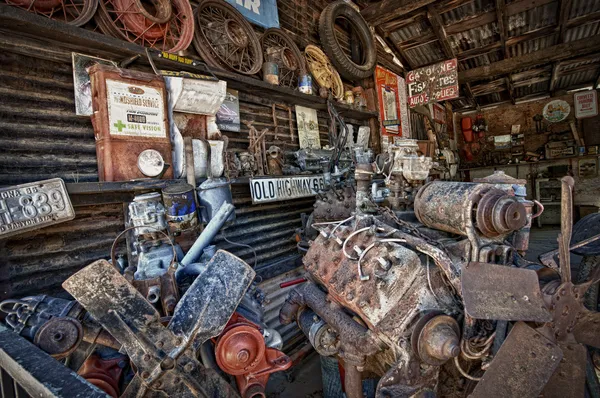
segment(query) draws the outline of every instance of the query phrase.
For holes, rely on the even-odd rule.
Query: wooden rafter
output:
[[[376,26],[393,20],[436,1],[434,0],[382,0],[367,7],[361,11],[361,15],[370,23],[374,26]]]
[[[495,51],[501,48],[501,43],[495,42],[482,47],[478,47],[460,52],[457,54],[459,61],[463,61]]]
[[[434,7],[430,4],[428,6],[427,17],[432,27],[432,29],[440,44],[444,53],[445,57],[449,59],[455,58],[454,52],[448,40],[441,18],[439,14]]]
[[[552,94],[555,90],[557,81],[558,81],[560,70],[561,64],[560,62],[556,62],[553,66],[549,86],[549,90]]]
[[[492,78],[510,73],[515,70],[523,69],[538,65],[569,59],[570,58],[600,51],[600,35],[591,37],[571,42],[548,47],[542,50],[523,55],[518,57],[507,59],[487,65],[459,72],[459,81],[463,83]]]
[[[500,42],[504,58],[508,58],[508,55],[506,43],[507,32],[506,13],[505,0],[496,0],[496,15],[499,33],[500,35]]]

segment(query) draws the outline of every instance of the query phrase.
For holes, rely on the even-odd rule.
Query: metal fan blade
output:
[[[227,251],[219,250],[209,262],[205,271],[199,275],[176,306],[173,317],[168,327],[173,333],[184,338],[188,341],[194,340],[194,345],[196,349],[205,341],[220,334],[240,302],[255,276],[255,271],[245,262]]]
[[[579,398],[584,397],[585,393],[586,372],[587,358],[587,349],[582,344],[565,344],[559,343],[559,347],[562,349],[563,357],[558,367],[544,388],[542,394],[544,398]]]
[[[556,345],[536,331],[522,322],[517,322],[513,328],[490,365],[475,388],[471,397],[475,398],[506,397],[532,398],[537,397],[560,363],[562,356],[561,349]]]
[[[76,273],[64,282],[62,286],[68,292],[114,337],[121,343],[133,362],[138,365],[141,360],[140,356],[149,349],[144,345],[150,345],[151,349],[155,349],[152,343],[144,339],[140,339],[136,334],[152,336],[171,332],[159,323],[160,315],[154,307],[109,263],[105,260],[98,260]]]
[[[600,312],[584,311],[576,323],[573,332],[576,340],[580,343],[600,349]]]
[[[486,263],[470,262],[463,270],[461,275],[462,291],[466,312],[473,318],[481,319],[546,322],[551,321],[552,317],[545,305],[539,286],[536,271]]]

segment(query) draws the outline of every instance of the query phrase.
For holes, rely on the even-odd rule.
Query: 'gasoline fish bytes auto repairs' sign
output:
[[[253,203],[260,203],[280,201],[312,196],[320,190],[324,188],[324,180],[323,175],[312,175],[308,176],[297,176],[266,178],[251,178],[250,181],[251,194]]]
[[[459,94],[458,79],[457,60],[456,58],[408,72],[406,78],[408,93],[408,103],[411,108],[421,105],[457,98]]]

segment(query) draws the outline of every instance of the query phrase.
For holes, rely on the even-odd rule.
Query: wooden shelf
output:
[[[584,156],[575,156],[553,159],[549,159],[541,160],[537,162],[527,162],[513,163],[501,165],[477,166],[479,167],[465,168],[459,169],[459,171],[465,171],[481,169],[492,168],[510,167],[513,166],[530,165],[548,163],[556,162],[558,161],[578,159],[595,158],[599,157],[600,155],[586,155]]]
[[[10,26],[10,32],[18,32],[36,38],[41,44],[41,38],[52,43],[51,47],[52,51],[63,50],[83,53],[116,61],[120,61],[133,56],[139,56],[134,65],[138,64],[149,65],[144,47],[128,42],[40,16],[15,7],[0,7],[0,25],[4,29]],[[295,105],[301,105],[321,110],[327,110],[327,101],[316,95],[308,95],[289,88],[272,85],[257,78],[214,68],[210,68],[213,74],[221,80],[226,80],[229,88],[258,93],[275,101]],[[189,65],[166,59],[153,53],[152,57],[158,69],[186,71],[199,74],[208,74],[207,68],[200,62],[195,65]],[[379,117],[377,112],[361,111],[341,103],[334,103],[337,110],[346,118],[357,120],[366,120]],[[27,55],[35,55],[16,44],[12,50]]]

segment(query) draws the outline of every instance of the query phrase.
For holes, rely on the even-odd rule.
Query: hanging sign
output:
[[[439,104],[435,103],[432,104],[433,112],[433,120],[438,123],[442,124],[446,124],[446,111],[445,107]]]
[[[279,23],[277,5],[276,0],[225,0],[235,7],[246,19],[255,24],[265,28],[280,28]]]
[[[408,103],[411,108],[420,105],[452,99],[459,97],[457,59],[455,58],[408,72],[406,77],[408,88]]]
[[[575,117],[578,119],[597,116],[598,114],[597,93],[594,89],[589,91],[574,93]]]
[[[250,185],[252,201],[254,204],[259,203],[281,201],[313,196],[320,190],[324,189],[325,185],[323,175],[310,175],[308,176],[300,176],[278,177],[271,178],[267,177],[255,178],[250,178]]]
[[[552,123],[560,122],[566,119],[570,112],[570,105],[566,101],[562,100],[554,100],[547,103],[544,107],[542,112],[544,119]]]

